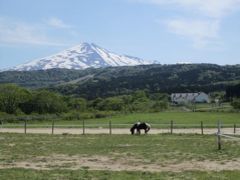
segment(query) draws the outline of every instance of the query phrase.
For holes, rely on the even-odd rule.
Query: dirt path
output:
[[[84,156],[77,156],[55,155],[45,157],[36,157],[32,159],[24,161],[9,163],[6,164],[0,163],[0,169],[17,168],[21,168],[41,170],[50,170],[55,168],[64,169],[76,170],[81,169],[100,170],[117,171],[137,171],[160,172],[169,171],[169,172],[192,171],[190,170],[203,171],[211,171],[234,170],[240,170],[240,159],[236,159],[235,161],[207,161],[209,160],[201,161],[192,160],[190,161],[184,161],[179,163],[167,162],[163,165],[154,163],[148,164],[150,163],[145,163],[138,159],[134,159],[130,157],[126,158],[118,159],[108,156],[94,156],[90,157]]]
[[[82,134],[83,132],[84,131],[80,128],[55,128],[54,130],[54,134]],[[51,134],[53,129],[49,128],[27,128],[27,133],[47,134]],[[109,129],[105,128],[86,128],[85,131],[86,134],[109,134]],[[201,134],[201,129],[199,128],[188,128],[186,129],[173,129],[173,133],[177,133],[188,134],[192,133]],[[20,128],[0,128],[0,133],[24,133],[24,129]],[[130,134],[130,133],[129,129],[123,128],[115,128],[113,129],[112,130],[112,134]],[[170,133],[170,129],[151,129],[148,134],[151,134]],[[205,128],[204,130],[204,134],[214,134],[218,131],[214,128]],[[233,128],[226,128],[222,129],[222,132],[229,134],[233,134]],[[236,134],[240,136],[240,129],[237,129]]]

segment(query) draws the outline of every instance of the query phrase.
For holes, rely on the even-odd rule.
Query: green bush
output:
[[[231,104],[232,105],[234,109],[240,110],[240,98],[237,98],[233,100]]]
[[[52,113],[57,113],[66,112],[67,110],[67,105],[63,100],[63,99],[60,95],[44,90],[34,92],[32,100],[28,103],[31,104],[33,109],[32,108],[33,112],[38,112],[39,114]]]
[[[151,107],[151,111],[156,112],[162,111],[168,109],[168,102],[166,101],[157,101],[153,102],[153,103]]]
[[[20,104],[25,102],[28,101],[31,95],[29,91],[16,85],[12,84],[2,84],[4,85],[0,85],[0,110],[9,114],[16,114]]]

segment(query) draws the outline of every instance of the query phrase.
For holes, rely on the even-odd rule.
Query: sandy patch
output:
[[[173,172],[177,172],[193,170],[200,171],[211,171],[234,170],[240,170],[240,158],[233,161],[220,161],[222,162],[214,161],[198,161],[194,160],[190,161],[186,161],[179,163],[173,163],[169,162],[163,165],[161,165],[154,163],[145,163],[139,159],[135,159],[131,157],[126,158],[118,158],[107,156],[93,156],[89,157],[85,156],[76,156],[56,155],[45,157],[37,157],[26,161],[6,163],[0,163],[0,169],[13,168],[21,168],[42,170],[61,169],[69,169],[73,170],[82,169],[97,170],[120,171],[138,171],[161,172],[166,171]]]
[[[13,147],[16,145],[14,143],[10,143],[9,145],[8,143],[8,146]]]

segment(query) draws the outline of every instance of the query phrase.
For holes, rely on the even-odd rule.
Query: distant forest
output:
[[[57,69],[24,72],[12,71],[0,72],[0,113],[14,114],[18,115],[27,114],[34,116],[33,118],[39,118],[33,114],[55,114],[64,113],[64,119],[98,118],[110,116],[116,112],[157,112],[165,110],[170,107],[170,94],[174,92],[198,92],[202,91],[210,94],[213,104],[215,98],[220,100],[220,102],[230,101],[234,109],[240,109],[240,65],[230,66],[221,66],[209,64],[181,64],[177,65],[150,65],[126,67],[112,67],[95,69],[77,70]],[[188,104],[190,109],[194,108],[192,104]],[[78,113],[81,112],[81,117]],[[13,120],[11,116],[10,120]]]
[[[207,93],[219,91],[225,91],[228,98],[235,97],[233,96],[239,97],[240,71],[240,65],[222,66],[211,64],[186,64],[164,65],[155,64],[151,65],[130,66],[120,67],[111,67],[95,69],[91,68],[84,70],[78,70],[56,69],[25,72],[12,71],[0,72],[0,83],[14,83],[18,85],[32,89],[36,89],[38,88],[45,89],[65,95],[70,95],[74,97],[80,97],[88,99],[94,99],[98,97],[109,97],[130,94],[138,90],[143,90],[149,93],[165,93],[169,94],[175,92],[197,92],[202,91]]]

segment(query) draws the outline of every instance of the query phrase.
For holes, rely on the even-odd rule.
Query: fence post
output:
[[[109,122],[109,133],[111,136],[112,132],[112,128],[111,119]]]
[[[236,133],[236,124],[234,122],[234,136]]]
[[[27,131],[27,120],[25,118],[24,123],[24,132],[26,135]]]
[[[203,121],[201,121],[201,133],[203,136]]]
[[[221,125],[219,120],[218,123],[218,127],[217,138],[218,150],[221,150],[222,146],[221,145]]]
[[[52,121],[52,136],[54,133],[54,118]]]
[[[82,134],[85,135],[85,120],[83,118],[83,120],[82,124],[83,122],[82,126],[83,130],[82,128],[83,131]]]
[[[170,133],[173,134],[173,120],[171,120],[171,126]]]

